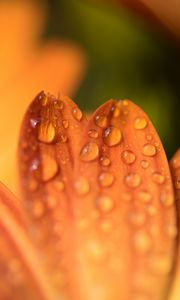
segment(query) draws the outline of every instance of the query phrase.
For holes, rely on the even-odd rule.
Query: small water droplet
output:
[[[95,119],[95,123],[98,127],[103,128],[105,128],[107,125],[108,120],[106,115],[102,114],[97,114],[99,115],[96,115]]]
[[[67,135],[63,134],[60,134],[59,139],[60,143],[65,143],[69,140],[68,139]]]
[[[39,96],[39,100],[41,101],[41,105],[44,106],[46,106],[47,105],[49,101],[48,96],[44,93]]]
[[[143,169],[147,169],[149,166],[149,162],[146,160],[142,160],[141,162],[141,166]]]
[[[83,116],[82,111],[77,107],[76,107],[72,109],[72,113],[74,118],[78,121],[82,121],[81,120]]]
[[[141,118],[136,118],[134,122],[134,128],[138,130],[144,129],[147,125],[147,120],[143,117]]]
[[[146,156],[150,156],[151,157],[156,155],[157,151],[155,146],[151,144],[146,144],[143,146],[142,153],[142,154]]]
[[[174,203],[174,198],[172,194],[168,194],[168,193],[164,191],[161,195],[160,198],[161,202],[166,206],[168,207],[173,205],[172,204]]]
[[[146,253],[150,250],[151,246],[151,239],[149,235],[144,231],[138,231],[140,232],[136,232],[134,236],[134,245],[137,251],[144,254],[145,253]]]
[[[97,204],[98,209],[102,212],[104,213],[108,213],[108,212],[112,211],[112,210],[114,207],[114,201],[108,196],[102,196],[98,197],[96,202]]]
[[[152,178],[155,183],[159,184],[163,184],[165,182],[165,178],[164,175],[160,174],[162,173],[155,172],[152,174]]]
[[[97,130],[93,129],[90,129],[88,132],[88,136],[91,138],[97,139],[99,135]]]
[[[48,144],[53,142],[55,138],[56,132],[55,128],[51,122],[43,122],[45,123],[41,123],[38,131],[38,137],[39,141],[44,143],[48,143]]]
[[[152,217],[156,215],[157,211],[157,208],[156,207],[152,205],[148,205],[147,208],[147,213],[150,214],[148,215]]]
[[[106,128],[103,133],[103,138],[104,142],[106,145],[112,147],[110,146],[115,146],[119,144],[120,143],[122,139],[122,135],[120,129],[113,126]]]
[[[129,101],[125,99],[125,100],[122,101],[123,105],[124,106],[128,106],[129,105]]]
[[[44,205],[42,202],[43,201],[37,200],[36,199],[33,203],[32,208],[32,213],[35,218],[41,218],[44,214],[45,210]]]
[[[111,108],[112,114],[113,112],[112,116],[115,118],[119,117],[121,112],[119,107],[116,105],[115,105]]]
[[[156,274],[165,275],[169,274],[170,270],[171,272],[172,264],[171,259],[168,257],[162,255],[160,256],[153,256],[149,258],[149,266],[152,272]]]
[[[81,176],[77,178],[74,183],[74,187],[77,194],[81,196],[82,195],[86,195],[89,191],[90,188],[88,180],[84,177]]]
[[[110,165],[111,161],[110,163],[110,159],[106,156],[102,156],[101,155],[100,160],[101,165],[105,167]]]
[[[89,162],[87,161],[92,161],[96,159],[97,159],[97,158],[99,154],[99,148],[97,144],[93,142],[89,142],[91,143],[86,144],[82,149],[80,153],[80,156],[81,160],[85,161]]]
[[[133,152],[129,150],[124,150],[126,151],[123,151],[121,155],[123,162],[127,164],[131,164],[135,161],[136,157],[134,153]]]
[[[99,242],[93,241],[89,241],[87,245],[87,251],[90,256],[93,260],[95,260],[99,261],[104,260],[105,256],[105,249]]]
[[[179,190],[180,188],[180,180],[175,180],[175,184],[174,182],[175,186],[175,188]]]
[[[165,231],[168,236],[173,239],[177,236],[178,232],[177,226],[174,224],[168,224],[170,225],[166,226]]]
[[[150,193],[146,191],[140,191],[137,195],[137,200],[144,203],[147,203],[151,201],[152,197]]]
[[[54,183],[54,186],[57,191],[64,191],[64,182],[60,180],[56,180]]]
[[[28,187],[29,191],[34,192],[36,189],[37,191],[38,185],[37,179],[36,181],[34,178],[30,178],[28,182]]]
[[[152,141],[152,137],[153,139],[152,135],[147,135],[146,137],[147,141]]]
[[[112,185],[114,181],[114,175],[112,173],[108,172],[102,172],[99,176],[98,178],[99,182],[99,184],[103,187],[108,187]]]
[[[67,120],[63,120],[62,123],[64,128],[67,129],[69,126],[69,121]]]
[[[135,188],[139,186],[141,182],[141,178],[140,175],[139,175],[135,173],[131,173],[126,176],[125,177],[125,182],[127,186],[131,188]]]

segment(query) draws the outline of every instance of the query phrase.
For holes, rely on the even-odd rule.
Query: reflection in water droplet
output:
[[[147,125],[147,120],[143,117],[141,118],[136,118],[134,122],[134,128],[139,130],[144,129]]]
[[[131,173],[126,176],[125,177],[125,182],[127,186],[131,188],[135,188],[139,186],[141,182],[141,178],[140,175],[139,175],[135,173]]]
[[[107,213],[111,211],[114,207],[114,201],[108,196],[102,196],[98,197],[96,202],[97,204],[98,209],[102,212],[105,213]]]
[[[96,115],[95,119],[95,123],[98,127],[103,128],[105,128],[107,125],[108,120],[106,115],[102,114],[97,114],[99,115]]]
[[[75,180],[74,185],[75,190],[77,194],[81,196],[82,195],[86,195],[89,191],[90,188],[88,180],[84,177],[80,176],[82,177],[79,177]]]
[[[123,151],[121,155],[123,162],[127,164],[131,164],[135,161],[136,157],[134,153],[133,152],[129,150],[124,150],[126,151]]]
[[[82,114],[81,110],[77,107],[76,107],[72,109],[72,112],[73,116],[77,121],[81,121],[83,115]]]
[[[122,135],[120,129],[113,126],[106,128],[103,133],[103,137],[104,143],[108,146],[115,146],[119,144],[120,143],[122,139]]]
[[[146,156],[150,156],[151,157],[156,155],[157,151],[155,146],[151,144],[146,144],[143,146],[142,153],[142,154]]]
[[[146,191],[140,191],[137,195],[137,200],[141,202],[146,203],[150,202],[152,198],[151,194]]]
[[[55,129],[52,123],[50,122],[43,122],[45,123],[41,123],[38,131],[38,138],[40,142],[47,143],[52,143],[54,141],[56,133]]]
[[[164,191],[161,195],[160,198],[161,202],[166,206],[168,207],[173,205],[172,204],[174,203],[174,198],[172,194],[168,194],[168,193]]]
[[[149,162],[146,160],[142,160],[141,162],[141,166],[143,169],[147,169],[149,166]]]
[[[100,158],[100,162],[102,166],[109,166],[111,162],[110,163],[110,159],[106,156],[101,156]]]
[[[165,182],[165,178],[161,173],[155,172],[152,174],[152,178],[155,183],[159,184],[163,184]]]
[[[99,148],[97,144],[93,142],[89,142],[91,143],[86,144],[82,149],[80,153],[80,156],[81,160],[85,161],[89,162],[87,161],[92,161],[96,159],[97,159],[97,158],[99,154]]]
[[[94,139],[98,138],[98,134],[99,135],[97,130],[93,129],[91,129],[88,131],[88,135],[90,138],[94,138]]]
[[[134,243],[134,246],[138,252],[143,253],[145,253],[149,251],[151,247],[151,239],[149,235],[144,231],[138,231],[140,232],[136,232],[133,239]]]
[[[63,120],[62,123],[64,128],[67,129],[69,126],[69,121],[67,120]]]
[[[99,175],[98,180],[99,180],[99,184],[103,187],[108,187],[112,185],[114,181],[114,177],[112,173],[108,172],[103,172]]]

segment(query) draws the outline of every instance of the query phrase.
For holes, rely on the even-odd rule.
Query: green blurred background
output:
[[[74,98],[81,107],[87,111],[91,111],[110,98],[129,98],[138,104],[148,113],[156,127],[161,137],[169,158],[174,153],[179,146],[180,137],[179,106],[180,60],[180,52],[179,43],[169,35],[163,34],[162,31],[144,18],[121,6],[116,6],[111,3],[99,3],[98,1],[76,0],[47,0],[49,15],[47,26],[44,34],[46,38],[54,36],[73,41],[77,43],[85,50],[89,60],[88,70],[77,94]]]

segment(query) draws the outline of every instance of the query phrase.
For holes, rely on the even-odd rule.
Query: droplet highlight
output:
[[[75,190],[77,194],[81,196],[81,195],[85,195],[89,192],[90,188],[89,182],[88,182],[87,178],[80,176],[82,177],[79,177],[75,180],[74,185]]]
[[[110,147],[115,146],[119,144],[120,144],[120,143],[122,139],[122,135],[120,129],[116,127],[112,126],[111,126],[107,128],[106,128],[103,133],[103,139],[105,144]]]
[[[114,175],[112,173],[108,172],[103,172],[99,175],[98,179],[99,183],[102,187],[108,187],[112,185],[114,181]]]
[[[121,155],[122,161],[126,164],[131,164],[135,162],[136,158],[135,154],[131,151],[130,150],[126,150],[124,151],[123,151]]]
[[[151,144],[145,144],[142,149],[142,154],[146,156],[152,157],[156,155],[157,151],[155,146]]]
[[[136,118],[134,122],[134,128],[138,130],[140,130],[146,128],[147,124],[147,120],[143,117],[139,118]]]
[[[97,144],[93,142],[89,142],[91,143],[86,144],[82,149],[80,153],[80,156],[81,160],[85,161],[87,162],[92,161],[98,158],[99,154],[99,148]]]
[[[77,107],[76,107],[72,109],[72,114],[74,118],[78,121],[82,121],[81,120],[83,116],[82,111]]]
[[[125,177],[125,183],[128,187],[133,188],[134,188],[138,187],[141,183],[141,179],[140,175],[139,175],[135,173],[131,173],[126,176]]]
[[[103,128],[105,128],[107,126],[108,120],[106,115],[102,114],[99,114],[95,116],[95,123],[98,127]]]
[[[159,184],[163,184],[165,182],[165,178],[163,174],[162,176],[162,174],[158,172],[154,172],[152,175],[152,178],[155,183]]]

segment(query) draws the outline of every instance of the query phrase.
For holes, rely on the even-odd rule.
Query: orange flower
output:
[[[0,291],[2,299],[56,300],[60,299],[75,300],[125,300],[134,299],[163,300],[168,298],[175,300],[177,293],[171,298],[173,271],[175,269],[178,249],[177,242],[177,208],[175,204],[174,191],[179,195],[179,187],[180,150],[176,155],[171,164],[175,186],[174,190],[168,163],[160,140],[148,116],[137,106],[129,100],[117,101],[111,99],[103,105],[87,120],[75,103],[66,96],[55,97],[41,92],[35,99],[28,109],[24,119],[20,135],[18,155],[20,180],[22,189],[22,201],[18,202],[2,185],[0,195],[0,226],[1,230],[0,241]]]
[[[17,0],[13,1],[0,1],[0,38],[1,42],[0,59],[0,89],[1,95],[0,126],[1,147],[0,166],[1,164],[0,177],[9,187],[15,191],[15,182],[14,178],[16,178],[13,166],[15,165],[16,142],[18,137],[18,133],[22,116],[29,102],[42,87],[55,93],[60,91],[71,95],[74,94],[84,74],[86,64],[84,52],[76,46],[68,42],[56,40],[51,40],[47,42],[40,42],[39,36],[44,26],[46,11],[44,6],[31,1],[26,1]]]

